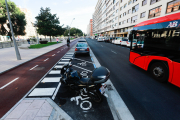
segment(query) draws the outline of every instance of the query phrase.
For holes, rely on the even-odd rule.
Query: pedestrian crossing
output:
[[[27,97],[29,98],[30,97],[52,97],[52,99],[54,99],[60,86],[61,86],[60,80],[61,78],[61,74],[60,76],[61,69],[64,65],[65,64],[69,63],[69,60],[74,57],[74,51],[75,47],[72,47],[57,63],[41,81],[30,93]]]

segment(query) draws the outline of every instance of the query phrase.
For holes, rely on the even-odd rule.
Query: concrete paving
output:
[[[26,99],[22,99],[1,118],[1,120],[72,120],[72,118],[67,114],[55,103],[49,98],[24,98]],[[0,57],[0,74],[5,72],[15,67],[20,65],[33,59],[57,48],[66,44],[66,40],[62,40],[61,43],[54,45],[53,45],[39,49],[19,49],[19,50],[21,57],[22,60],[18,60],[17,61],[15,52],[14,47],[0,49],[1,52]],[[75,40],[70,40],[73,41]]]

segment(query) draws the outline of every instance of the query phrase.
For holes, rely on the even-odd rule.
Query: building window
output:
[[[126,20],[124,20],[124,24],[126,24]]]
[[[115,4],[113,7],[113,10],[115,10]]]
[[[137,1],[138,0],[133,0],[133,3]]]
[[[157,7],[153,9],[149,10],[149,18],[151,18],[155,17],[160,16],[161,12],[161,10],[162,6],[158,6],[160,7]]]
[[[120,18],[122,18],[122,14],[121,13]]]
[[[129,19],[131,18],[127,19],[127,23],[130,23],[131,19]]]
[[[119,3],[119,0],[116,4],[116,7]]]
[[[137,22],[137,15],[132,17],[131,18],[131,23],[133,23]]]
[[[124,9],[122,8],[124,7],[120,7],[120,10]]]
[[[146,5],[147,4],[147,0],[143,0],[142,2],[142,6]]]
[[[124,11],[123,16],[126,16],[126,12],[125,13]]]
[[[121,0],[121,4],[123,1],[124,0]]]
[[[133,13],[137,12],[139,8],[139,4],[135,5],[132,9],[132,13]]]
[[[113,0],[113,5],[116,1],[117,0]]]
[[[129,9],[128,12],[129,15],[131,13],[131,9]]]
[[[132,0],[129,0],[128,4],[129,6],[132,2]]]
[[[141,16],[139,17],[144,18],[145,16],[146,12],[141,13]]]
[[[119,25],[121,25],[121,22],[119,22]]]
[[[118,10],[118,8],[116,11],[117,14]]]
[[[180,10],[180,0],[176,0],[171,2],[170,1],[167,5],[167,8],[166,13],[174,12],[175,11]]]
[[[150,4],[153,4],[161,0],[151,0]]]
[[[127,2],[124,6],[125,9],[127,6]]]

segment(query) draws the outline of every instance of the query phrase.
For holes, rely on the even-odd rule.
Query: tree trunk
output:
[[[51,35],[50,38],[50,42],[52,42],[51,39]]]

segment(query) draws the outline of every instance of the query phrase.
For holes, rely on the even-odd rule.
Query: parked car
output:
[[[81,43],[77,43],[75,50],[75,55],[80,54],[85,54],[89,55],[89,45],[88,47],[87,43],[83,42],[79,42]]]
[[[109,37],[109,41],[108,42],[112,43],[113,38],[111,37]]]
[[[123,38],[121,42],[121,45],[123,45],[127,46],[128,40],[127,38]]]
[[[109,38],[107,37],[105,37],[104,42],[109,42]]]
[[[104,37],[99,37],[97,41],[100,42],[100,41],[104,41]]]
[[[130,39],[129,41],[128,39],[127,46],[128,47],[130,47],[131,43]],[[137,43],[134,39],[133,42],[132,47],[133,45],[133,47],[137,45]]]
[[[77,42],[88,42],[84,39],[81,39]]]
[[[119,37],[115,40],[114,44],[119,44],[120,45],[123,38],[124,37]]]

